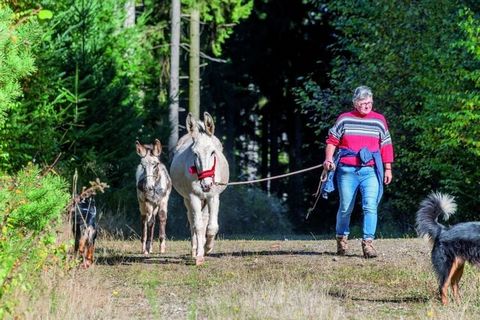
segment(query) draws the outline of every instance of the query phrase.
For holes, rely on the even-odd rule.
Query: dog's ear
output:
[[[153,155],[157,157],[160,156],[160,155],[162,151],[162,146],[161,142],[157,139],[155,139],[153,147],[153,152],[152,150]]]
[[[137,139],[136,144],[136,151],[139,156],[143,158],[144,157],[145,157],[147,153],[147,150]]]

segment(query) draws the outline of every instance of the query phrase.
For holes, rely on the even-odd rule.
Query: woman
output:
[[[351,213],[353,209],[357,192],[359,189],[362,197],[363,221],[363,231],[362,250],[365,258],[376,258],[377,253],[373,245],[377,222],[377,208],[383,192],[383,183],[387,185],[392,181],[392,163],[394,159],[393,147],[386,120],[382,114],[372,111],[373,103],[373,95],[371,89],[365,86],[356,87],[353,97],[354,110],[341,114],[329,132],[325,154],[324,169],[331,170],[335,168],[334,173],[339,191],[340,204],[337,214],[336,226],[337,254],[344,255],[348,247],[347,243]],[[334,154],[337,147],[338,151],[334,159]]]

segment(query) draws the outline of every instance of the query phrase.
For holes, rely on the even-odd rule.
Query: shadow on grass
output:
[[[355,301],[360,301],[386,303],[425,303],[429,301],[430,297],[418,295],[409,296],[403,297],[381,298],[355,297],[344,293],[344,292],[336,290],[330,290],[326,293],[333,298],[350,300]]]
[[[120,254],[116,254],[112,251],[107,253],[107,255],[97,257],[95,263],[99,265],[127,265],[136,263],[153,264],[181,264],[188,265],[195,264],[190,255],[158,255],[154,254],[150,255],[128,254],[129,253]],[[226,257],[240,257],[263,256],[325,256],[338,257],[335,252],[323,251],[325,252],[311,251],[283,250],[264,250],[260,251],[244,251],[222,252],[207,254],[205,259],[214,258],[220,259]],[[362,255],[351,254],[341,257],[341,259],[356,258],[363,258]]]
[[[306,251],[284,250],[263,250],[261,251],[249,251],[227,252],[213,253],[208,255],[208,257],[220,258],[225,257],[237,257],[260,256],[283,256],[287,255],[308,256],[326,256],[339,257],[335,252],[325,251],[321,252],[315,251]],[[342,257],[342,258],[355,257],[364,257],[361,255],[350,254]]]
[[[101,256],[96,259],[95,264],[100,265],[129,265],[138,263],[149,264],[156,264],[160,265],[167,264],[181,264],[185,265],[194,264],[194,263],[191,257],[186,255],[184,256],[176,256],[142,255],[117,255]]]

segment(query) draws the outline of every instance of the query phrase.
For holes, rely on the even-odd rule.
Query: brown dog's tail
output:
[[[453,196],[436,192],[432,192],[428,197],[421,202],[420,207],[416,214],[416,230],[419,237],[426,237],[430,239],[435,239],[441,232],[444,227],[438,222],[438,218],[441,214],[446,221],[450,216],[455,213],[457,206],[453,197]]]

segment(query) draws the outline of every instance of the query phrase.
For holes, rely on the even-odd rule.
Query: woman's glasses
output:
[[[367,102],[360,103],[359,101],[358,105],[362,107],[372,106],[373,104],[373,102],[371,101]]]

